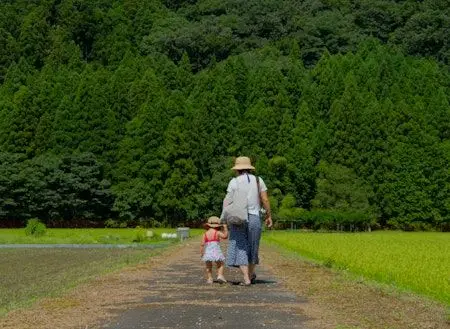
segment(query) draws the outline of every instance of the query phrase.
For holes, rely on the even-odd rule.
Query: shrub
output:
[[[107,228],[117,228],[117,226],[118,226],[116,221],[112,219],[107,219],[106,221],[105,219],[104,226]]]
[[[109,219],[105,221],[104,224],[106,228],[126,228],[127,226],[127,222],[125,221],[121,221],[110,219]]]
[[[161,222],[153,218],[140,218],[138,221],[140,227],[147,228],[157,228],[161,226]]]
[[[33,218],[33,219],[28,220],[27,224],[25,228],[25,234],[28,236],[33,236],[38,237],[44,235],[46,231],[46,225],[38,220],[37,218]]]
[[[307,211],[301,208],[280,208],[279,212],[275,216],[278,221],[277,228],[288,228],[290,223],[294,227],[301,227],[315,230],[316,231],[322,230],[331,231],[361,231],[370,230],[376,227],[375,217],[365,213],[357,211],[343,211],[331,209],[318,209]]]
[[[142,229],[138,229],[135,234],[134,239],[133,237],[133,242],[143,242],[147,239],[146,232],[146,231]]]

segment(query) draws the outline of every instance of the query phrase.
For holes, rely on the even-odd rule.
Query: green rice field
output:
[[[287,231],[271,231],[264,235],[264,241],[278,246],[306,258],[321,262],[326,266],[346,270],[351,273],[398,287],[402,290],[410,291],[425,295],[450,305],[450,233],[420,232],[391,232],[353,233],[322,233]]]

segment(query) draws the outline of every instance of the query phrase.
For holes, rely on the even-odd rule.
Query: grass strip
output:
[[[162,233],[176,233],[176,229],[157,228],[155,229],[129,228],[114,229],[112,228],[98,228],[88,229],[84,228],[78,229],[47,229],[45,235],[38,237],[25,235],[25,231],[22,227],[17,229],[0,229],[0,244],[131,244],[137,241],[141,244],[157,244],[163,241],[173,241],[173,239],[166,239],[162,238]],[[195,236],[200,234],[202,230],[190,229],[190,235]],[[146,238],[147,231],[153,231],[153,238]]]

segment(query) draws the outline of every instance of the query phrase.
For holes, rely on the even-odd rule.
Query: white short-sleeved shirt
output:
[[[245,173],[241,175],[234,178],[229,182],[227,190],[227,196],[232,195],[239,185],[239,189],[248,189],[248,194],[247,192],[248,200],[248,214],[258,215],[261,207],[260,200],[257,188],[256,178],[254,175]],[[259,177],[260,187],[260,192],[264,192],[267,191],[267,187],[261,177]]]

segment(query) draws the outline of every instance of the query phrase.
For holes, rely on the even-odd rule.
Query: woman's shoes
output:
[[[239,284],[240,286],[244,286],[248,287],[251,286],[251,282],[245,283],[247,282],[240,282]]]
[[[254,272],[251,277],[251,284],[255,284],[256,282],[256,275]]]
[[[213,283],[213,279],[207,279],[206,283],[208,284],[212,284]]]

